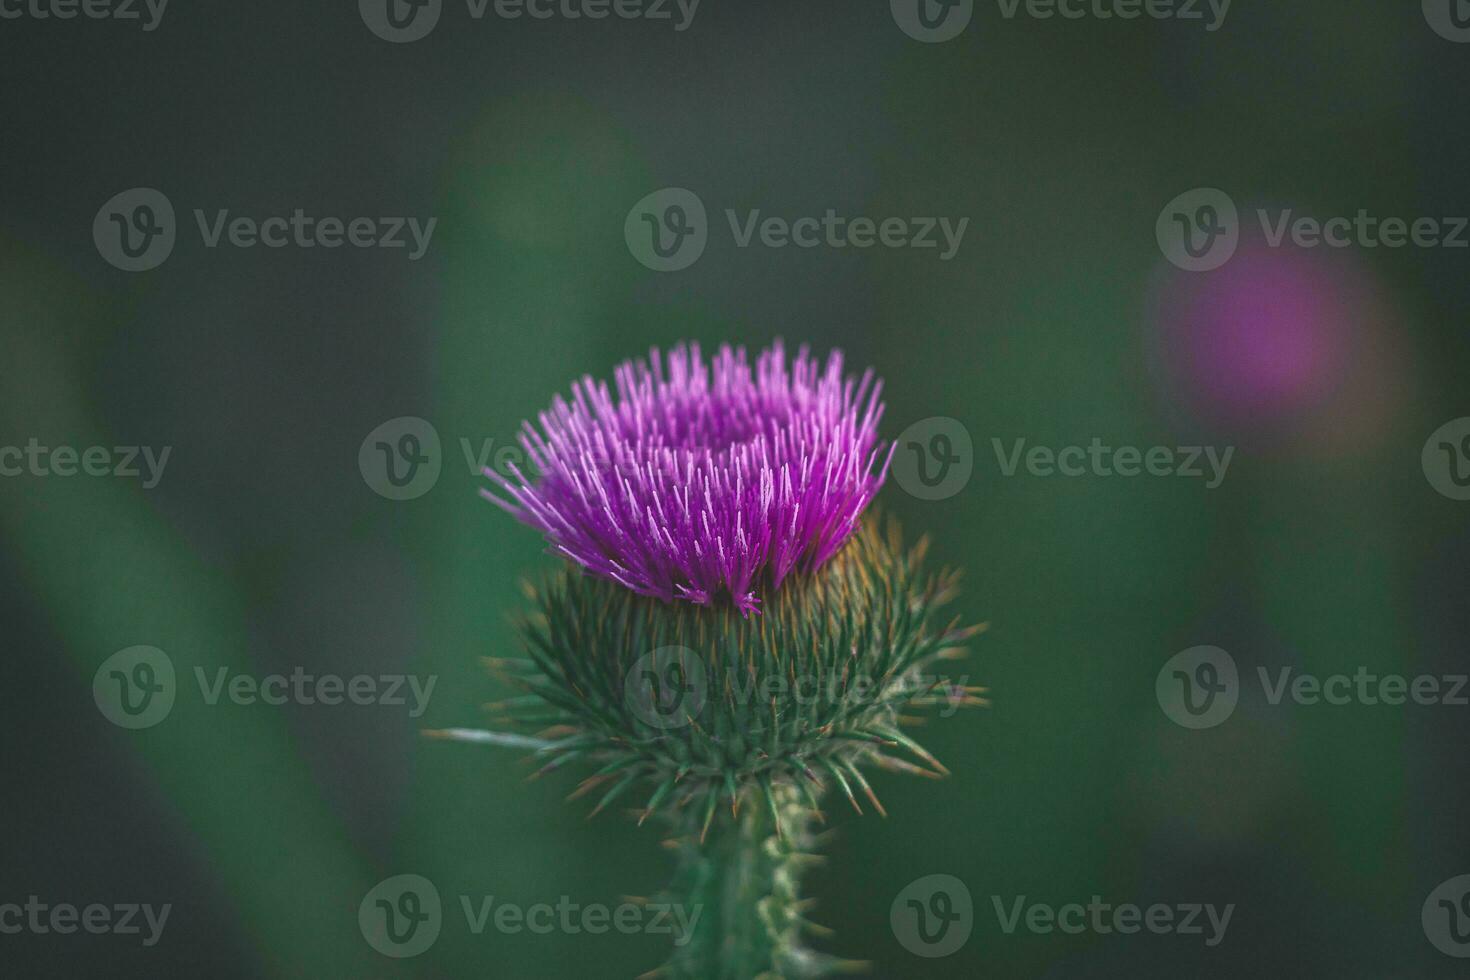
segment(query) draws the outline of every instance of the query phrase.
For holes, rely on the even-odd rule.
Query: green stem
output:
[[[810,950],[802,943],[802,932],[820,930],[805,920],[799,890],[801,875],[817,859],[812,824],[814,816],[793,786],[777,783],[768,792],[753,788],[744,793],[738,817],[722,806],[702,844],[699,837],[704,815],[697,806],[686,806],[676,817],[678,867],[665,898],[684,906],[685,921],[694,922],[689,935],[676,937],[673,957],[655,976],[679,980],[801,980],[854,971],[863,965]]]

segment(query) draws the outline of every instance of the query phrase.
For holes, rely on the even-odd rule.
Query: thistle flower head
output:
[[[524,423],[520,439],[534,474],[511,467],[511,478],[486,470],[508,499],[486,490],[483,495],[546,536],[552,550],[592,573],[646,596],[709,606],[725,595],[746,616],[793,571],[811,571],[828,561],[851,535],[886,474],[887,460],[877,440],[881,385],[870,370],[858,378],[844,374],[842,354],[834,350],[821,365],[804,345],[790,363],[780,341],[758,354],[753,370],[744,348],[721,347],[711,362],[704,361],[698,344],[679,345],[665,355],[653,348],[646,360],[628,360],[614,371],[614,388],[587,375],[572,386],[570,403],[559,395],[535,425]]]
[[[692,810],[707,827],[718,799],[735,803],[748,788],[768,798],[775,785],[817,796],[834,782],[857,807],[856,794],[866,795],[881,810],[860,768],[870,765],[933,776],[946,772],[934,757],[899,729],[910,713],[926,706],[960,706],[983,703],[964,675],[957,684],[942,675],[942,662],[963,656],[963,643],[978,631],[940,613],[956,592],[957,573],[924,571],[924,544],[905,549],[894,524],[883,534],[870,516],[839,555],[816,575],[801,575],[771,597],[763,616],[746,619],[727,607],[668,606],[564,567],[530,591],[534,611],[521,626],[530,660],[494,659],[489,665],[527,695],[494,706],[501,723],[540,729],[545,772],[579,758],[602,766],[583,786],[606,793],[599,810],[639,781],[655,788],[645,812]]]

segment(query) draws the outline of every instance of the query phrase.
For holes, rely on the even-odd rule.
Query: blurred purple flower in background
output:
[[[1402,358],[1392,338],[1392,306],[1367,268],[1352,256],[1245,244],[1224,267],[1202,274],[1165,270],[1155,282],[1151,298],[1156,347],[1153,354],[1166,404],[1182,411],[1217,436],[1259,445],[1306,443],[1326,451],[1364,450],[1377,439],[1392,417]]]
[[[744,348],[722,347],[707,365],[697,344],[677,346],[665,356],[653,348],[647,360],[629,360],[615,369],[616,394],[588,375],[573,384],[570,404],[558,395],[536,425],[524,423],[520,439],[535,473],[511,469],[513,479],[484,471],[511,499],[483,490],[482,494],[546,536],[553,551],[640,594],[707,605],[726,594],[746,616],[758,608],[757,588],[776,588],[792,570],[811,571],[832,557],[852,532],[885,477],[891,449],[883,455],[877,438],[881,385],[870,370],[858,378],[844,375],[842,353],[833,350],[822,367],[804,346],[789,365],[781,342],[759,353],[753,372]]]

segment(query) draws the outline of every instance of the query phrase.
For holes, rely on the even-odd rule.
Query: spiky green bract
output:
[[[532,660],[492,662],[529,694],[500,705],[507,720],[540,729],[542,773],[575,761],[593,770],[573,795],[592,794],[598,810],[616,804],[671,822],[680,865],[674,900],[703,906],[699,927],[657,976],[795,978],[825,976],[845,965],[801,946],[802,910],[795,884],[812,845],[810,827],[825,791],[834,787],[861,813],[864,800],[883,812],[863,770],[871,766],[931,776],[946,773],[936,758],[899,729],[909,707],[984,703],[973,688],[940,675],[938,663],[964,655],[959,644],[979,630],[940,618],[955,589],[957,574],[923,570],[924,543],[906,551],[895,524],[882,531],[871,516],[834,559],[813,573],[789,577],[754,617],[746,618],[730,605],[666,604],[567,568],[530,592],[535,611],[522,626]]]
[[[941,607],[954,595],[955,574],[923,572],[924,543],[905,551],[895,525],[882,534],[870,520],[831,563],[811,575],[789,578],[760,616],[745,618],[730,606],[711,608],[660,602],[567,569],[532,593],[538,611],[523,624],[535,670],[510,675],[534,696],[507,704],[511,720],[549,727],[557,742],[543,753],[552,768],[578,757],[599,764],[589,783],[609,786],[600,809],[644,781],[652,791],[646,808],[711,807],[717,797],[732,803],[741,787],[786,781],[816,792],[833,782],[851,799],[872,795],[859,769],[865,762],[938,775],[946,772],[930,754],[900,731],[900,713],[906,706],[974,701],[969,692],[936,673],[936,662],[964,654],[956,645],[976,630],[938,621]]]

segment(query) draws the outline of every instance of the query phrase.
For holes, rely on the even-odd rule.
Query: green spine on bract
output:
[[[901,730],[907,710],[930,706],[983,704],[982,689],[952,683],[937,672],[939,662],[964,656],[963,643],[982,629],[942,619],[959,575],[922,569],[926,542],[905,550],[896,524],[882,528],[871,515],[834,558],[815,572],[791,576],[771,593],[760,614],[746,618],[732,606],[661,602],[567,567],[528,589],[534,611],[520,624],[531,659],[487,661],[526,694],[492,707],[507,722],[540,730],[540,775],[574,762],[592,769],[572,797],[591,796],[595,813],[616,803],[635,806],[640,822],[656,815],[672,826],[680,868],[671,897],[712,909],[657,977],[818,977],[853,965],[806,950],[799,942],[805,906],[796,895],[797,876],[811,858],[812,828],[825,793],[834,787],[861,813],[864,802],[883,812],[863,770],[871,767],[935,777],[948,773],[938,760]]]

